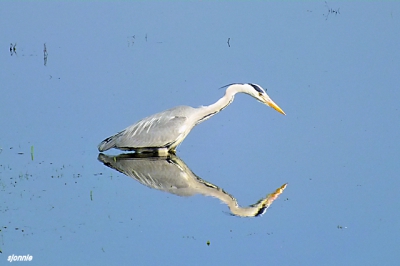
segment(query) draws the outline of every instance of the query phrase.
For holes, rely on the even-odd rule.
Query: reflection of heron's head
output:
[[[253,217],[262,216],[267,210],[272,203],[277,199],[280,194],[282,194],[287,185],[286,183],[272,193],[268,195],[267,196],[267,197],[260,200],[256,203],[247,207],[242,208],[238,206],[238,205],[235,200],[235,204],[228,204],[230,209],[232,213],[232,215],[243,217]]]

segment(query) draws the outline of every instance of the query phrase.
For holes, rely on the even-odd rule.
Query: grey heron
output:
[[[150,188],[155,189],[183,197],[188,197],[200,194],[213,197],[219,199],[229,207],[232,215],[243,217],[251,217],[262,216],[273,202],[282,194],[287,185],[283,185],[270,194],[262,198],[254,204],[247,207],[241,207],[238,203],[235,197],[228,193],[223,189],[199,177],[191,171],[189,167],[178,157],[172,154],[165,156],[155,156],[151,154],[139,153],[121,154],[117,156],[110,156],[100,153],[98,156],[98,160],[108,167],[109,167],[132,178],[142,184]]]
[[[188,106],[178,106],[147,117],[130,126],[116,134],[103,140],[98,146],[98,150],[102,152],[112,148],[128,151],[134,151],[138,153],[144,153],[148,152],[160,154],[168,154],[168,152],[174,153],[177,146],[182,142],[192,129],[196,125],[208,119],[228,106],[234,99],[235,94],[240,93],[246,93],[263,103],[271,107],[285,116],[284,111],[275,103],[272,100],[261,86],[251,83],[235,83],[226,86],[226,92],[224,96],[216,102],[208,106],[202,106],[195,108]]]

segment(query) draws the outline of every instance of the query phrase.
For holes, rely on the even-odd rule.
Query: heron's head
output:
[[[250,83],[245,83],[247,84],[242,84],[243,86],[244,92],[250,95],[255,98],[259,101],[274,109],[280,113],[284,115],[285,115],[285,112],[270,98],[264,89],[260,86],[256,84]]]

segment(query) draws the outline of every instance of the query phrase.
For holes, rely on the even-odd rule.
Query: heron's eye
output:
[[[262,96],[262,94],[263,93],[259,92],[259,96]]]

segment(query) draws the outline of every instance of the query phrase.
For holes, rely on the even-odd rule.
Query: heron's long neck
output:
[[[228,88],[224,96],[216,102],[215,103],[208,106],[206,106],[200,107],[198,121],[196,124],[198,124],[208,119],[222,110],[230,104],[234,99],[234,95],[238,92],[234,90],[231,90]]]

